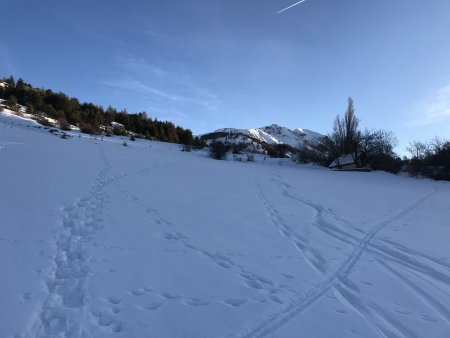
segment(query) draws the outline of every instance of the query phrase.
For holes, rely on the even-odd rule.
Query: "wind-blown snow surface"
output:
[[[346,173],[299,166],[292,163],[258,159],[256,163],[210,160],[203,152],[182,153],[176,145],[139,141],[123,147],[119,139],[96,140],[82,137],[64,140],[41,129],[30,127],[28,122],[0,115],[0,268],[0,337],[400,337],[450,337],[450,188],[449,184],[399,177],[383,173]]]

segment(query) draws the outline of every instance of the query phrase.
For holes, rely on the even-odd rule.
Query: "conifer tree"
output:
[[[16,111],[18,111],[18,103],[17,98],[13,95],[11,95],[6,102],[6,106],[11,110]]]

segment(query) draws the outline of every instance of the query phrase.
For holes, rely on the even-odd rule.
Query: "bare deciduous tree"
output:
[[[413,159],[419,160],[423,160],[429,153],[429,148],[427,144],[423,142],[417,141],[414,141],[410,142],[406,149],[411,155]]]

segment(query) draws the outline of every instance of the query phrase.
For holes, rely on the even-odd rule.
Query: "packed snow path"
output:
[[[399,177],[383,173],[340,173],[302,166],[286,161],[257,159],[256,163],[210,160],[204,152],[182,153],[177,145],[138,141],[123,147],[120,139],[93,139],[81,136],[64,140],[24,120],[0,115],[0,212],[0,264],[3,272],[0,281],[0,337],[450,337],[450,184]]]

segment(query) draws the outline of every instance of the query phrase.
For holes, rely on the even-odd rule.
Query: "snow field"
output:
[[[32,125],[28,120],[0,114],[0,208],[2,216],[0,230],[0,262],[4,275],[0,280],[0,337],[375,337],[446,337],[450,335],[450,260],[449,237],[450,189],[449,184],[401,177],[383,173],[348,173],[297,165],[292,162],[258,158],[255,163],[210,160],[204,152],[182,153],[177,145],[137,140],[123,148],[120,138],[97,140],[86,137],[76,137],[64,140]]]

